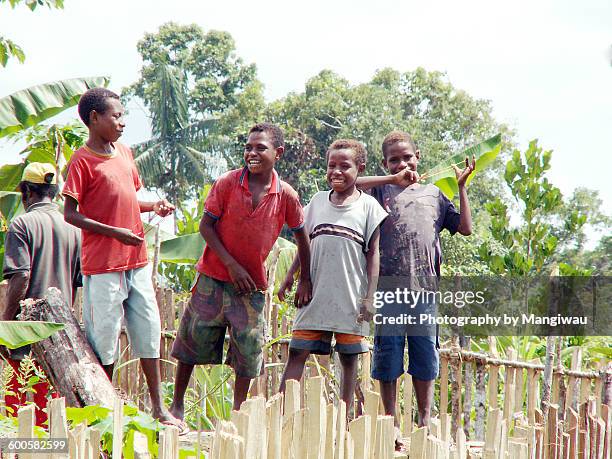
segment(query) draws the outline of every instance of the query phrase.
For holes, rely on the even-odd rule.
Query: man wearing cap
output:
[[[44,163],[30,163],[25,169],[18,188],[21,193],[25,213],[13,219],[6,234],[3,274],[9,280],[7,296],[6,309],[0,312],[0,320],[15,320],[20,308],[20,301],[27,298],[44,298],[48,287],[56,287],[62,292],[66,302],[71,306],[76,288],[81,285],[80,264],[80,230],[66,223],[56,204],[52,202],[58,192],[56,170],[52,164]],[[46,406],[46,397],[49,386],[45,383],[35,385],[36,419],[38,426],[46,420],[46,414],[42,411]],[[25,394],[20,392],[15,372],[8,388],[15,394],[5,396],[6,405],[14,410],[15,416],[17,407],[25,402]],[[27,346],[10,351],[8,361],[15,370],[19,369],[20,362],[30,351],[30,347]]]

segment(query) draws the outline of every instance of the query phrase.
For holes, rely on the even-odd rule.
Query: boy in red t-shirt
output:
[[[267,281],[264,263],[285,223],[292,229],[296,238],[302,270],[296,298],[303,305],[310,300],[311,291],[309,266],[310,252],[308,238],[303,227],[304,217],[298,196],[291,186],[281,180],[273,167],[284,152],[284,141],[281,129],[269,123],[260,123],[251,128],[244,150],[245,167],[225,173],[216,180],[205,202],[205,213],[200,224],[200,233],[207,243],[204,252],[196,267],[199,273],[188,308],[183,315],[171,355],[178,360],[173,401],[169,411],[181,420],[184,415],[184,395],[195,364],[221,364],[225,333],[229,325],[230,341],[227,362],[236,372],[233,409],[238,410],[246,398],[251,379],[260,375],[263,367],[264,328],[265,322],[263,314]]]
[[[109,378],[112,378],[122,320],[125,317],[132,355],[140,359],[150,393],[153,416],[162,422],[185,427],[164,406],[161,398],[159,365],[160,337],[160,318],[152,283],[140,213],[153,211],[163,217],[172,213],[174,206],[164,200],[153,202],[138,201],[137,192],[142,186],[130,149],[116,142],[122,134],[125,125],[123,120],[124,110],[118,95],[104,88],[95,88],[83,93],[78,105],[79,115],[89,130],[89,137],[85,145],[74,153],[69,164],[68,175],[62,194],[66,197],[64,214],[67,222],[82,229],[83,319],[87,337]]]

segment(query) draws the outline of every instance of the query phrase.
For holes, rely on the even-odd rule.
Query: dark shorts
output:
[[[372,378],[385,382],[395,381],[404,371],[404,351],[407,342],[408,348],[408,373],[416,379],[428,381],[436,379],[439,371],[438,334],[437,325],[414,325],[402,324],[377,326],[374,341],[372,365]],[[382,307],[379,311],[385,317],[401,317],[401,314],[409,314],[418,317],[420,313],[436,314],[436,308],[434,304],[419,303],[412,308],[408,308],[403,304],[395,304],[391,303]]]
[[[289,347],[293,349],[308,350],[312,354],[329,355],[331,352],[331,337],[335,335],[335,349],[338,353],[345,354],[358,354],[368,352],[368,344],[363,336],[345,333],[335,333],[331,331],[307,330],[293,330],[292,337]]]
[[[388,336],[374,336],[374,344],[372,364],[372,378],[385,382],[395,381],[404,371],[404,355],[405,343],[408,342],[408,373],[416,379],[427,381],[437,379],[439,367],[439,356],[437,346],[437,336]]]
[[[183,315],[171,353],[172,357],[186,364],[222,364],[223,348],[226,331],[229,327],[230,342],[226,361],[235,371],[237,376],[253,378],[259,376],[263,369],[263,349],[265,342],[265,323],[263,315],[265,296],[263,292],[257,291],[248,295],[239,295],[231,283],[220,281],[200,274],[192,291],[191,300]]]

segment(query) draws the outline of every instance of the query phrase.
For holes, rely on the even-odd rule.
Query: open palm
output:
[[[472,160],[470,164],[468,157],[465,158],[465,168],[461,171],[457,166],[453,166],[455,173],[457,181],[459,187],[463,187],[471,173],[475,170],[476,164],[475,160],[475,156],[472,156]]]

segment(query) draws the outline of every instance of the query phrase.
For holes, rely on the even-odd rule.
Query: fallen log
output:
[[[89,405],[101,405],[112,409],[115,400],[118,396],[106,375],[79,325],[59,290],[55,288],[49,288],[45,299],[35,300],[28,299],[22,302],[22,310],[19,320],[28,320],[52,322],[65,324],[65,328],[46,339],[32,345],[33,356],[43,369],[52,385],[59,394],[66,399],[66,405],[74,407],[81,407]]]

